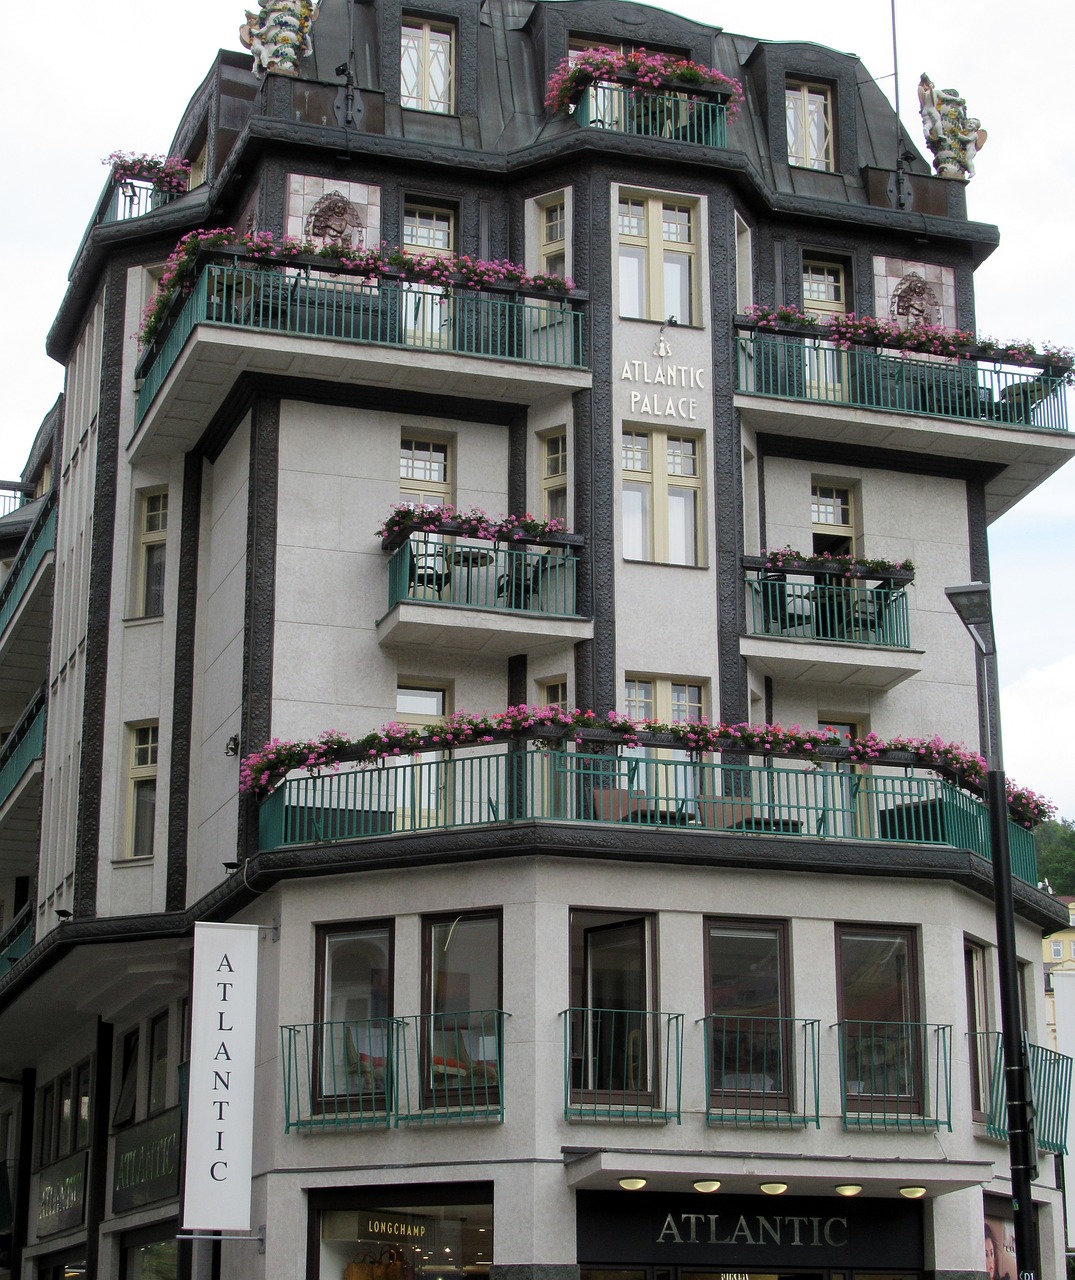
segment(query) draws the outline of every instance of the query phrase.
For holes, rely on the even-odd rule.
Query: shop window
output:
[[[832,93],[831,88],[824,84],[788,79],[785,94],[787,134],[788,162],[794,166],[827,171],[834,171]]]
[[[699,533],[702,502],[702,444],[699,438],[656,430],[637,430],[625,428],[621,435],[623,546],[624,559],[681,565],[696,565],[701,562]]]
[[[157,1224],[136,1231],[124,1232],[120,1238],[121,1280],[173,1280],[178,1274],[178,1246],[176,1235],[178,1223],[173,1222],[164,1226]]]
[[[791,1061],[787,1019],[786,926],[782,923],[711,920],[707,922],[707,1007],[709,1035],[711,1093],[731,1106],[741,1105],[738,1095],[760,1095],[762,1107],[789,1106]]]
[[[567,497],[568,451],[566,430],[560,429],[542,437],[540,442],[542,466],[541,488],[542,492],[542,516],[547,519],[556,518],[567,522]]]
[[[655,1006],[654,918],[647,915],[573,909],[570,919],[571,972],[570,1085],[572,1102],[613,1102],[655,1097],[658,1087]]]
[[[154,850],[154,832],[156,817],[156,806],[159,728],[155,723],[129,726],[129,775],[127,837],[124,855],[130,858],[152,858]]]
[[[619,315],[630,318],[645,318],[663,321],[673,319],[680,324],[692,324],[696,320],[698,203],[657,194],[621,192],[618,205],[618,253]]]
[[[923,1030],[919,1022],[915,937],[909,929],[838,925],[837,934],[838,1003],[847,1107],[904,1114],[917,1114],[922,1106]]]
[[[383,1110],[388,1100],[391,1077],[391,1018],[392,1014],[393,936],[391,923],[382,921],[324,927],[319,931],[318,946],[319,969],[318,976],[320,1036],[316,1048],[320,1060],[315,1073],[323,1100],[345,1095],[360,1107]]]
[[[164,592],[168,505],[168,493],[161,492],[142,495],[140,505],[140,534],[137,615],[144,617],[162,616],[164,610]]]
[[[453,112],[454,72],[453,46],[455,33],[450,25],[404,16],[401,34],[401,105],[406,108],[441,113]]]
[[[432,1102],[455,1106],[484,1105],[498,1097],[502,1073],[501,920],[498,912],[427,918],[423,923],[424,971],[427,975],[423,1012],[426,1022],[424,1079]]]

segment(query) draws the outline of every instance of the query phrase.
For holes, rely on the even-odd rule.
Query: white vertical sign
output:
[[[195,932],[191,1043],[187,1124],[184,1219],[184,1230],[250,1230],[250,1214],[258,948],[259,926],[197,922]]]
[[[1057,1048],[1060,1053],[1075,1058],[1075,971],[1064,970],[1057,966],[1051,972],[1054,997],[1055,1027]],[[1066,1197],[1067,1245],[1069,1250],[1075,1247],[1075,1198],[1070,1192]],[[1063,1157],[1065,1177],[1068,1187],[1072,1186],[1071,1180],[1075,1175],[1075,1151]],[[1075,1095],[1075,1078],[1072,1082],[1072,1095]],[[1069,1096],[1074,1103],[1075,1097]]]

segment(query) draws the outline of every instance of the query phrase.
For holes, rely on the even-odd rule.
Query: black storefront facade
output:
[[[923,1208],[918,1202],[866,1198],[711,1195],[672,1195],[644,1192],[579,1191],[577,1195],[577,1256],[583,1280],[702,1280],[751,1280],[789,1275],[827,1280],[852,1280],[858,1274],[891,1277],[915,1276],[924,1270]]]

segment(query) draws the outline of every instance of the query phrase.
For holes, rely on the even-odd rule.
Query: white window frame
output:
[[[625,423],[621,433],[621,529],[623,558],[632,561],[697,567],[705,564],[704,521],[704,457],[703,438],[700,434]],[[671,495],[679,490],[689,491],[693,496],[694,527],[691,531],[683,530],[684,540],[693,540],[693,557],[690,547],[684,547],[682,558],[674,558]],[[629,537],[630,510],[636,498],[638,505],[638,532]],[[681,468],[687,458],[693,458],[694,474],[674,469],[676,457]],[[691,452],[674,449],[675,444],[691,446]],[[641,439],[647,442],[645,450],[638,443]]]
[[[700,323],[700,237],[702,204],[698,197],[667,192],[647,191],[624,187],[616,193],[616,239],[618,311],[621,318],[665,321],[673,317],[681,326]],[[667,290],[667,269],[673,259],[684,259],[687,270],[687,301],[684,306],[681,298],[669,298]],[[667,238],[668,227],[682,227],[682,214],[687,214],[687,239]],[[637,273],[635,287],[630,284],[630,273]]]
[[[166,549],[168,526],[168,491],[159,489],[142,493],[139,500],[139,545],[137,558],[138,574],[135,605],[136,616],[146,618],[163,616],[167,561]],[[150,579],[155,569],[159,569],[160,585],[152,589]],[[152,599],[159,594],[159,608],[153,607],[157,602]]]
[[[404,426],[400,433],[399,465],[401,501],[416,505],[448,505],[452,503],[453,485],[453,454],[451,440],[426,434],[421,431]],[[421,475],[422,468],[428,468],[429,475]],[[439,478],[436,471],[443,468]]]
[[[450,23],[427,20],[404,14],[401,30],[400,100],[403,108],[443,114],[453,114],[455,110],[455,93],[457,36],[455,26]],[[446,46],[448,59],[447,84],[433,85],[434,61]],[[416,55],[416,82],[408,87],[404,81],[409,42]]]
[[[789,165],[818,171],[835,172],[833,117],[833,88],[825,83],[796,78],[788,78],[785,85],[785,107],[786,133]],[[816,135],[815,130],[819,119],[824,132],[820,140]]]
[[[156,842],[159,742],[159,721],[153,720],[131,723],[127,725],[128,757],[127,809],[123,855],[124,860],[148,861],[152,859],[156,851]],[[148,850],[139,844],[139,837],[145,834],[139,825],[140,797],[151,782],[152,786],[152,816],[148,831]]]
[[[752,232],[750,227],[736,211],[734,215],[734,228],[736,252],[736,309],[738,314],[743,314],[754,304],[752,241]]]
[[[567,430],[565,426],[550,431],[539,437],[541,478],[541,505],[542,515],[545,519],[559,517],[567,523],[570,461]]]
[[[828,549],[817,546],[816,539],[821,538],[846,538],[848,542],[848,554],[855,554],[859,541],[856,535],[857,513],[857,500],[856,485],[850,482],[835,481],[815,476],[811,480],[811,527],[814,544],[813,550],[818,552]],[[835,519],[830,520],[822,518],[827,507],[831,507]]]

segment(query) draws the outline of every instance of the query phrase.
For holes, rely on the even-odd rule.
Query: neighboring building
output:
[[[1003,1113],[996,1090],[997,971],[986,829],[979,798],[925,769],[693,753],[669,735],[609,750],[611,731],[434,749],[312,781],[300,773],[261,802],[240,792],[240,760],[267,742],[544,703],[657,720],[755,721],[977,743],[981,727],[974,651],[942,588],[989,577],[987,525],[1066,461],[1073,449],[1056,369],[942,360],[758,329],[750,305],[789,303],[829,320],[851,311],[974,329],[973,270],[997,245],[996,229],[967,221],[964,188],[915,157],[899,175],[887,166],[908,145],[882,92],[855,58],[807,43],[760,43],[632,3],[435,0],[417,7],[325,0],[297,75],[252,74],[249,56],[221,52],[181,120],[171,152],[191,162],[190,190],[168,199],[131,174],[109,183],[80,248],[48,345],[67,377],[19,487],[31,501],[0,517],[0,710],[11,733],[0,752],[0,1246],[19,1278],[192,1276],[396,1280],[680,1280],[681,1274],[982,1275],[984,1221],[1011,1218]],[[193,923],[201,919],[261,925],[252,1218],[265,1240],[176,1245]],[[140,320],[180,236],[221,226],[307,238],[358,255],[381,242],[419,254],[509,260],[578,283],[574,291],[432,283],[338,265],[206,251],[140,351]],[[567,56],[598,45],[688,56],[745,83],[745,109],[728,122],[728,89],[689,85],[646,96],[611,73],[579,87],[574,114],[543,107],[548,79]],[[1059,1056],[1035,1050],[1041,1172],[1034,1185],[1044,1280],[1064,1272],[1061,1195],[1051,1158],[1067,1141]],[[571,533],[497,542],[444,531],[381,541],[374,531],[401,500],[565,520]],[[1018,944],[1030,1040],[1046,1036],[1038,943],[1065,921],[1064,906],[1038,890],[1030,837],[1014,826]],[[882,562],[860,575],[761,557],[782,546]],[[300,6],[294,44],[266,19],[248,38],[267,59],[308,39]]]
[[[1064,906],[1069,914],[1068,926],[1046,936],[1042,943],[1044,975],[1046,1022],[1050,1048],[1057,1048],[1055,1004],[1053,992],[1052,974],[1056,971],[1075,971],[1075,916],[1073,912],[1075,897],[1056,895],[1056,901]]]

